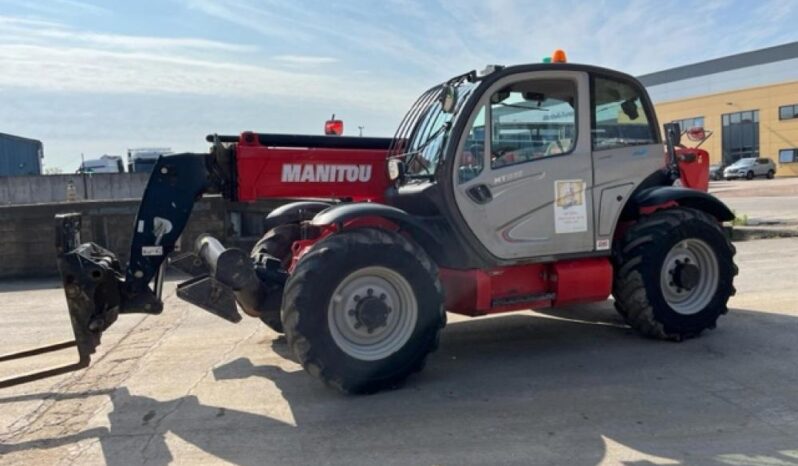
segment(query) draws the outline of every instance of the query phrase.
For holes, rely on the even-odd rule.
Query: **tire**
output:
[[[411,374],[422,369],[428,354],[438,347],[439,333],[446,321],[443,305],[443,293],[436,266],[422,249],[401,235],[380,229],[360,228],[332,235],[316,244],[297,264],[284,289],[283,314],[287,343],[306,371],[342,392],[354,394],[369,393],[395,387]],[[367,313],[365,303],[370,303],[371,311],[389,309],[382,316],[382,325]],[[374,337],[369,323],[374,324]]]
[[[255,245],[252,250],[251,255],[254,259],[260,259],[260,255],[267,254],[282,261],[284,267],[290,264],[292,257],[292,253],[291,249],[294,242],[300,238],[300,226],[295,223],[290,223],[277,226],[268,231]]]
[[[698,336],[704,330],[714,328],[719,317],[728,312],[727,301],[734,294],[733,279],[738,270],[733,261],[735,249],[716,220],[704,212],[687,208],[674,208],[658,212],[642,219],[628,231],[617,245],[613,256],[615,273],[613,288],[616,309],[631,327],[646,337],[676,341]]]
[[[752,180],[754,178],[754,174],[753,171],[749,171],[748,173],[747,171],[745,178],[748,180]]]
[[[769,170],[767,173],[767,179],[773,179],[775,175],[775,174],[774,170]]]
[[[292,253],[291,249],[294,241],[300,239],[300,228],[298,224],[291,223],[277,226],[268,231],[255,245],[252,250],[250,255],[253,261],[258,262],[262,261],[266,255],[276,258],[280,260],[285,269],[290,265],[292,258]],[[261,312],[260,318],[262,322],[276,332],[280,333],[284,333],[284,327],[282,322],[280,309],[275,309],[271,311]],[[278,295],[275,299],[279,299]]]

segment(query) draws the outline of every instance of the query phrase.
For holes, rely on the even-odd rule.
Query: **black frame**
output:
[[[658,144],[662,143],[662,139],[653,105],[644,86],[638,81],[630,76],[617,72],[607,73],[608,70],[599,69],[599,71],[589,72],[591,133],[590,137],[591,147],[591,151],[615,150],[642,145],[654,144]],[[621,146],[596,149],[594,136],[597,129],[595,93],[595,81],[596,77],[607,79],[626,84],[640,91],[640,100],[648,122],[650,131],[653,137],[653,141],[643,144],[630,144]]]
[[[798,163],[798,148],[788,148],[786,149],[779,149],[778,156],[778,164],[785,164]],[[785,162],[781,160],[781,153],[785,151],[792,151],[792,156],[793,160],[788,162]]]
[[[798,119],[798,104],[793,104],[791,105],[779,106],[779,120],[782,121],[794,119]],[[790,109],[790,116],[784,117],[781,112],[786,109]]]
[[[760,121],[759,117],[760,109],[750,109],[741,111],[722,114],[721,118],[722,160],[724,164],[729,165],[742,158],[760,158],[760,136],[759,125]],[[749,126],[752,131],[751,138],[751,149],[746,151],[737,148],[749,147],[742,144],[734,146],[732,143],[739,139],[744,138],[746,129],[744,126]],[[746,113],[752,114],[750,120],[743,120]],[[733,121],[736,117],[737,121]]]
[[[682,125],[685,121],[701,119],[703,124],[699,127],[704,127],[705,120],[705,116],[697,116],[695,117],[691,117],[679,119],[673,121],[674,123],[678,123],[680,127],[680,130],[683,131],[691,129],[692,127],[696,127],[697,126],[692,126],[691,128],[687,128],[686,125]]]
[[[486,122],[490,120],[490,134],[488,134],[488,142],[483,157],[487,156],[488,165],[491,170],[502,169],[506,167],[510,167],[545,159],[547,160],[556,157],[567,156],[574,153],[578,144],[580,135],[579,130],[579,108],[580,98],[578,94],[578,83],[572,79],[566,78],[537,78],[541,79],[553,80],[557,79],[571,82],[574,86],[575,93],[574,100],[574,143],[569,151],[544,157],[517,162],[496,167],[493,166],[492,156],[493,132],[493,112],[492,108],[493,104],[489,98],[486,104]],[[509,85],[511,86],[517,83],[524,82],[524,80],[520,80]],[[459,140],[453,140],[455,146],[459,145]],[[475,92],[480,90],[476,88]]]

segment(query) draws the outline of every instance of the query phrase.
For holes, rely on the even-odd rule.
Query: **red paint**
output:
[[[671,200],[660,204],[649,206],[640,207],[639,211],[641,215],[648,215],[652,214],[657,211],[671,208],[676,207],[679,205],[676,201]]]
[[[236,148],[237,194],[239,201],[247,202],[267,198],[349,198],[355,201],[384,201],[384,194],[390,183],[387,174],[386,161],[387,151],[380,149],[350,149],[274,147],[260,145],[256,134],[247,132],[242,134]],[[311,171],[315,175],[313,181],[301,181],[306,165],[312,166]],[[368,179],[364,181],[364,174],[368,174]],[[325,178],[329,181],[318,181]],[[356,174],[356,179],[350,175]]]
[[[613,270],[610,261],[606,258],[590,258],[556,262],[551,265],[552,271],[550,279],[552,285],[551,289],[555,294],[553,305],[557,306],[606,300],[612,291]]]
[[[293,273],[294,268],[303,255],[309,252],[316,243],[329,236],[338,232],[338,226],[334,225],[324,225],[320,230],[316,237],[303,240],[298,240],[293,243],[292,248],[292,258],[291,263],[288,269],[288,273]],[[348,221],[343,224],[343,230],[366,227],[377,228],[394,232],[399,230],[399,226],[387,219],[377,216],[363,216]]]
[[[325,122],[325,131],[324,131],[326,135],[339,135],[337,136],[343,135],[344,128],[344,124],[342,120],[332,119]]]
[[[681,147],[676,149],[676,153],[682,185],[689,188],[704,191],[708,191],[709,181],[709,153],[702,149]]]
[[[590,258],[550,263],[519,265],[484,270],[476,269],[460,270],[440,268],[439,275],[443,285],[446,297],[445,306],[448,311],[471,316],[485,315],[525,309],[538,309],[561,305],[605,300],[611,292],[612,276],[612,267],[608,258]],[[524,297],[522,301],[511,303],[501,303],[502,298]],[[554,296],[546,296],[552,292]]]

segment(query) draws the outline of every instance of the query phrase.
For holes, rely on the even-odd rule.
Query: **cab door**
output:
[[[546,258],[558,255],[592,251],[594,235],[590,119],[589,79],[587,73],[576,71],[539,71],[508,76],[494,83],[481,97],[458,144],[453,181],[455,202],[468,227],[489,252],[500,259]]]

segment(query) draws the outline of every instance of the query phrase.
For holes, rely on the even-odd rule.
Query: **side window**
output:
[[[491,167],[496,168],[530,161],[546,157],[570,153],[574,150],[576,143],[576,86],[573,81],[564,79],[552,80],[539,79],[517,83],[499,91],[491,96],[491,140],[490,145]]]
[[[595,77],[592,84],[592,146],[594,151],[626,147],[630,146],[659,143],[656,130],[651,123],[642,102],[640,90],[628,83],[607,78]]]
[[[480,174],[484,168],[485,138],[485,119],[486,107],[482,106],[474,120],[469,130],[466,134],[466,140],[459,158],[458,173],[458,183],[464,183],[474,178]]]

